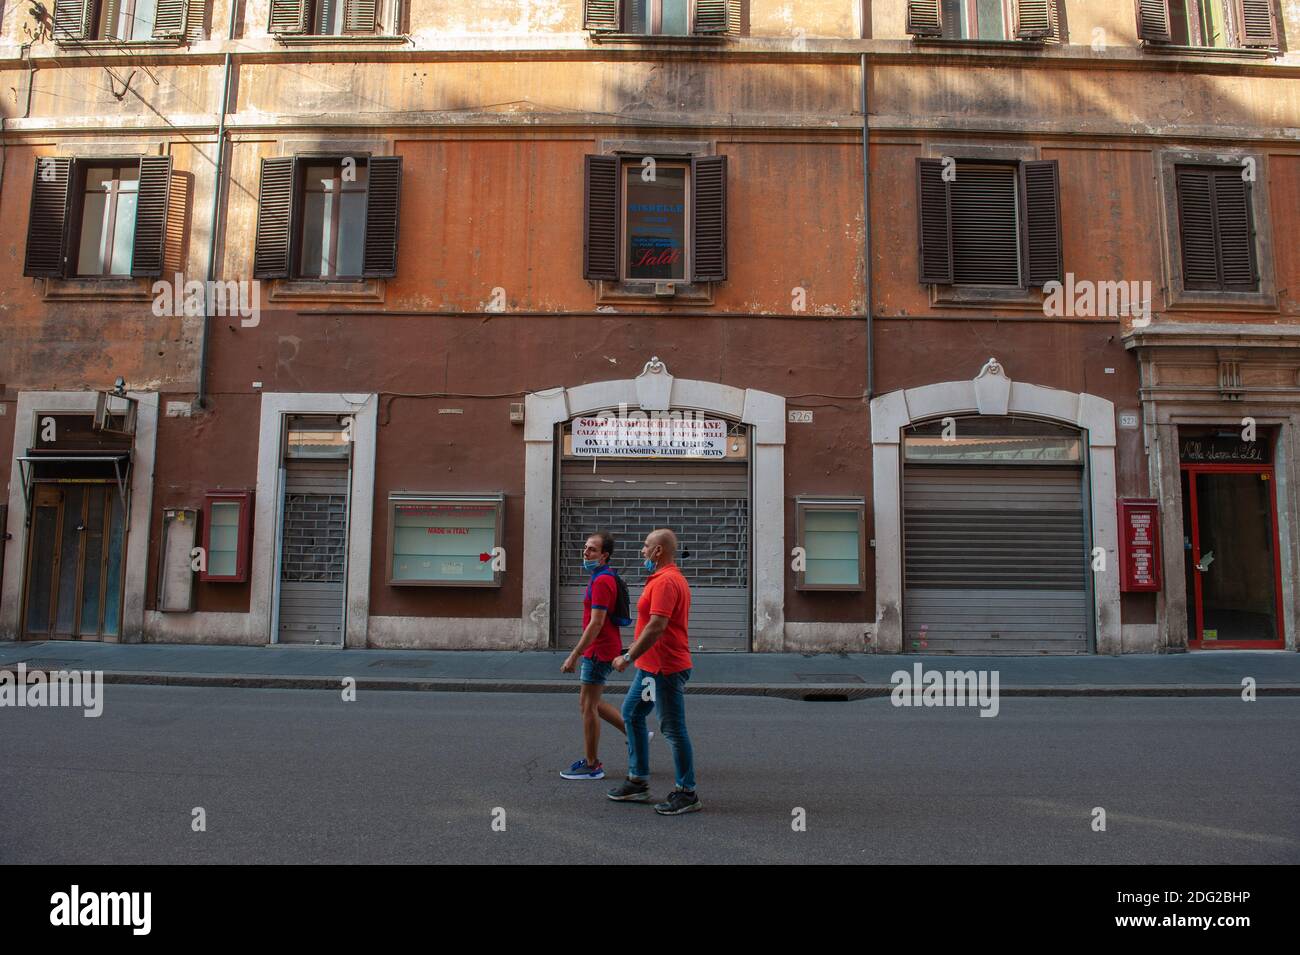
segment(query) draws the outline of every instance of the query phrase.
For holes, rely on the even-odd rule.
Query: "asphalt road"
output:
[[[556,773],[581,754],[576,695],[369,692],[350,704],[328,691],[107,686],[104,715],[92,720],[71,709],[0,708],[0,863],[511,862],[736,863],[1300,863],[1300,699],[1003,699],[997,718],[980,718],[976,709],[894,708],[887,699],[832,704],[738,697],[688,697],[703,813],[659,818],[649,806],[612,803],[603,792],[617,781],[570,782]],[[657,734],[652,744],[653,794],[662,799],[672,784],[669,750]],[[606,728],[601,755],[612,772],[626,769],[622,738]],[[206,832],[191,831],[194,807],[205,810]],[[1093,831],[1094,806],[1106,810],[1106,832]],[[791,828],[796,807],[806,813],[806,832]]]

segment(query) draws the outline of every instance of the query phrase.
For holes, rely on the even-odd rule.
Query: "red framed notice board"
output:
[[[1154,592],[1161,590],[1159,514],[1157,502],[1153,499],[1120,499],[1118,503],[1120,541],[1121,592]]]

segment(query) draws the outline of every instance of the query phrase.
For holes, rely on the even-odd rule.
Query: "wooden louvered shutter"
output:
[[[363,275],[367,277],[395,277],[398,251],[399,219],[402,170],[402,157],[398,156],[372,157],[368,160],[368,178],[364,243],[363,248]]]
[[[1178,222],[1183,272],[1184,287],[1190,290],[1219,288],[1219,278],[1214,227],[1212,170],[1201,168],[1179,167],[1176,171],[1176,187],[1178,206]]]
[[[296,205],[297,160],[291,156],[262,159],[255,244],[253,276],[259,279],[286,278],[290,275],[293,222]]]
[[[727,274],[726,229],[727,222],[726,183],[727,164],[725,156],[695,157],[692,161],[691,186],[691,260],[692,282],[725,281]]]
[[[697,34],[713,34],[726,33],[728,29],[728,0],[696,0],[694,15],[693,32]]]
[[[1214,202],[1213,206],[1222,288],[1231,291],[1252,291],[1257,289],[1258,279],[1255,251],[1255,239],[1251,203],[1251,184],[1243,180],[1240,167],[1213,170],[1212,179]]]
[[[953,284],[953,254],[950,186],[943,178],[943,160],[917,158],[918,247],[919,282],[926,284]]]
[[[1236,5],[1240,27],[1241,45],[1245,47],[1275,47],[1279,44],[1272,8],[1273,0],[1236,0]]]
[[[345,4],[344,17],[344,33],[357,34],[374,33],[376,29],[376,0],[344,0]]]
[[[617,32],[621,29],[621,12],[622,0],[584,0],[584,29],[596,31],[604,31]]]
[[[727,34],[738,37],[743,35],[744,29],[745,12],[744,7],[745,0],[727,0]]]
[[[206,21],[207,9],[207,0],[189,0],[186,21],[185,34],[188,40],[204,40],[207,36],[207,25]]]
[[[618,176],[619,160],[613,156],[587,155],[585,159],[584,238],[583,275],[585,279],[615,281],[619,278],[618,261],[620,213]]]
[[[270,7],[270,20],[269,31],[273,34],[302,34],[307,32],[307,0],[271,0]]]
[[[1016,38],[1021,39],[1044,39],[1052,33],[1052,0],[1018,0],[1016,7]]]
[[[54,12],[54,36],[55,40],[72,39],[86,39],[89,32],[89,17],[93,4],[87,0],[56,0]]]
[[[1171,24],[1168,0],[1137,0],[1138,26],[1138,35],[1140,39],[1150,42],[1167,43],[1172,42]]]
[[[1024,265],[1025,285],[1039,288],[1049,281],[1063,281],[1063,273],[1058,164],[1056,160],[1024,162],[1021,166],[1022,220],[1022,234],[1024,238]]]
[[[171,156],[144,156],[140,160],[131,274],[137,277],[157,277],[162,275],[164,242],[166,234],[172,162]]]
[[[65,157],[39,157],[35,164],[23,275],[33,277],[61,277],[64,273],[65,239],[73,181],[73,159]]]
[[[940,0],[908,0],[907,9],[906,32],[915,36],[942,36],[942,19],[940,5]]]
[[[187,0],[157,0],[154,24],[152,33],[153,37],[159,39],[178,38],[184,35],[186,28],[186,14]]]

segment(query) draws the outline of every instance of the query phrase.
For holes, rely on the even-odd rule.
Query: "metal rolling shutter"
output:
[[[597,529],[608,529],[618,540],[612,564],[628,584],[635,624],[635,605],[647,574],[641,566],[640,548],[646,534],[655,527],[670,527],[678,536],[681,548],[691,553],[679,562],[693,593],[689,625],[691,649],[749,649],[749,477],[746,463],[633,461],[601,459],[593,469],[591,459],[562,462],[559,532],[559,646],[574,647],[581,635],[582,599],[589,576],[581,568],[581,552],[586,536]],[[634,627],[623,630],[625,646],[630,645]]]
[[[347,460],[318,459],[286,461],[286,472],[280,588],[279,642],[341,644],[345,587],[344,573],[347,536],[347,497],[349,473]]]
[[[947,467],[907,465],[904,472],[905,651],[916,651],[924,638],[927,651],[967,653],[1030,652],[1087,653],[1090,611],[1082,471],[1076,468],[998,467]]]

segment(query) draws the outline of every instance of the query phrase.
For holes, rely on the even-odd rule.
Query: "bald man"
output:
[[[656,529],[647,536],[641,551],[645,568],[650,574],[637,605],[635,640],[627,652],[615,658],[612,666],[621,672],[632,662],[637,667],[622,709],[628,743],[629,767],[625,783],[607,794],[612,801],[649,802],[649,741],[645,719],[653,708],[657,711],[660,729],[672,749],[677,785],[664,802],[655,805],[656,813],[673,816],[703,809],[695,790],[693,752],[685,720],[684,691],[693,666],[689,650],[688,621],[691,598],[688,584],[675,562],[677,537],[670,529]]]

